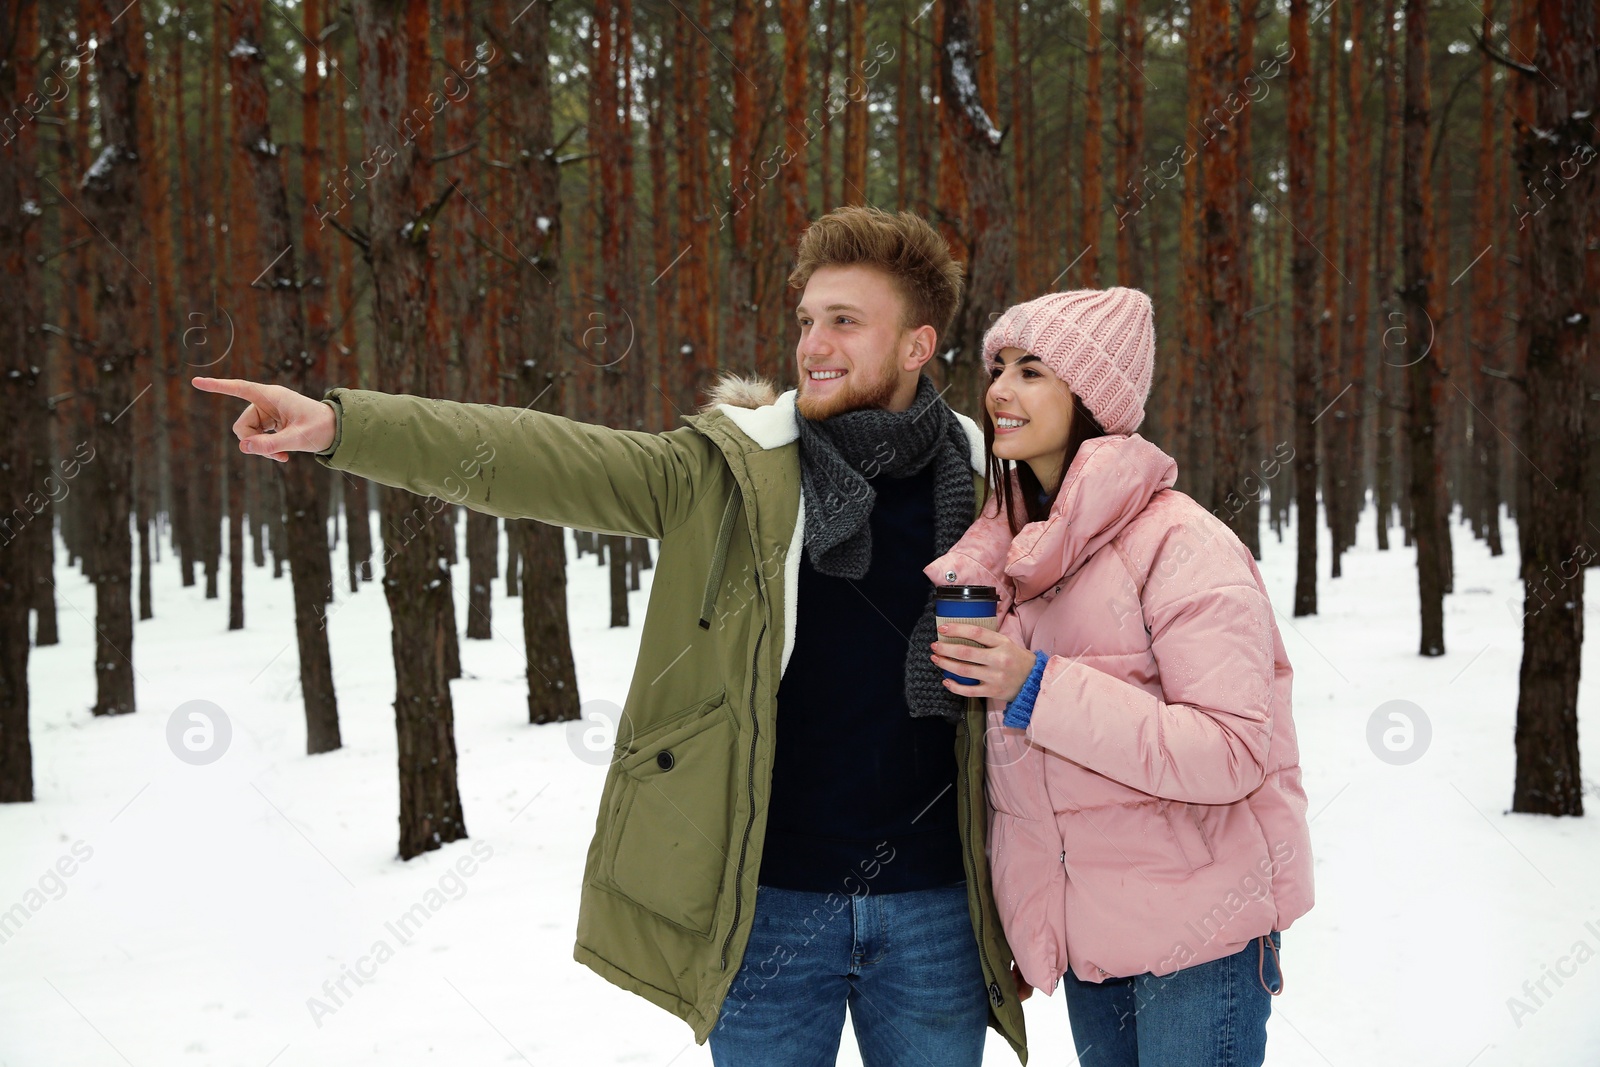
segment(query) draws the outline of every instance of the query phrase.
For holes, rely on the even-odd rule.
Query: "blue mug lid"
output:
[[[936,587],[935,596],[936,600],[971,601],[997,601],[998,597],[995,587],[983,585],[942,585]]]

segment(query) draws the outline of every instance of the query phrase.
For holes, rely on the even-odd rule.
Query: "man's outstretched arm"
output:
[[[232,396],[249,403],[232,428],[243,451],[285,462],[290,452],[309,452],[325,466],[426,496],[433,496],[501,517],[528,518],[597,532],[659,538],[686,518],[705,479],[718,477],[714,445],[687,427],[661,434],[611,429],[528,409],[464,403],[346,388],[328,389],[326,400],[317,401],[284,387],[240,380],[195,377],[195,388]]]

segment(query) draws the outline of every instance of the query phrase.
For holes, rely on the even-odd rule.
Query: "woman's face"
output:
[[[1068,386],[1036,357],[1012,346],[998,352],[985,399],[986,411],[994,427],[993,454],[1001,459],[1028,464],[1046,490],[1054,490],[1059,482],[1073,414],[1072,396]]]

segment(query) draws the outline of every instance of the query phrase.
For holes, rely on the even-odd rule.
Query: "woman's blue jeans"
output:
[[[818,1067],[835,1064],[847,1007],[865,1067],[976,1067],[981,1062],[988,1016],[986,989],[963,884],[938,889],[852,896],[758,887],[750,941],[709,1042],[716,1067]]]
[[[1235,954],[1159,977],[1149,973],[1095,983],[1081,981],[1068,968],[1063,981],[1074,1043],[1081,1067],[1260,1067],[1265,1057],[1266,1023],[1271,1011],[1272,993],[1283,989],[1276,951],[1282,936],[1274,930],[1269,948],[1259,937]]]

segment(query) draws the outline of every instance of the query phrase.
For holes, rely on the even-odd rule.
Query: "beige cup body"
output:
[[[998,630],[998,611],[994,614],[975,617],[938,615],[938,623],[960,623],[980,626],[991,631]],[[974,647],[981,647],[979,642],[964,638],[948,635],[940,635],[939,640],[944,643]],[[944,676],[961,684],[974,684],[977,680],[949,670],[944,670]]]
[[[939,616],[939,623],[959,623],[979,626],[992,631],[997,630],[999,620],[996,614],[985,617],[959,617]],[[979,647],[979,643],[970,639],[941,635],[940,639],[943,643]]]

